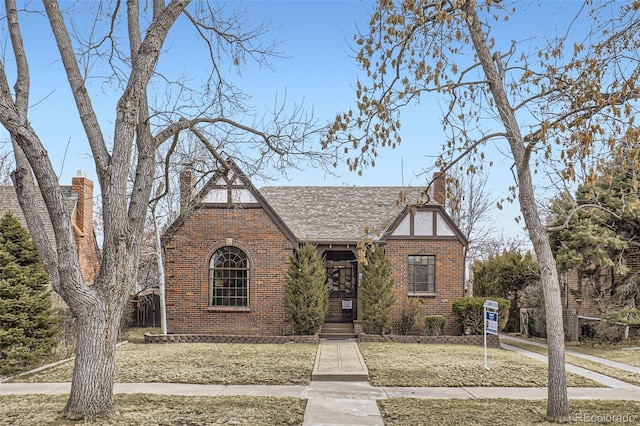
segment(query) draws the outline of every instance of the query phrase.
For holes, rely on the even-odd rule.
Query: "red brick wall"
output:
[[[220,209],[202,208],[195,211],[164,245],[165,255],[167,319],[169,333],[198,333],[256,335],[282,335],[291,334],[290,326],[285,323],[284,308],[284,287],[289,258],[293,253],[294,247],[262,209],[253,208]],[[226,312],[210,310],[208,304],[209,293],[208,272],[210,258],[217,249],[227,245],[227,239],[232,239],[232,245],[244,251],[249,258],[249,311],[236,311]]]
[[[464,291],[464,268],[463,245],[457,240],[452,239],[442,240],[425,240],[393,239],[388,241],[385,247],[385,251],[393,266],[392,277],[395,283],[396,306],[394,310],[394,322],[400,318],[402,306],[408,297],[408,255],[434,255],[436,259],[435,271],[436,275],[436,295],[420,297],[423,302],[422,311],[416,323],[416,332],[421,333],[424,328],[424,317],[428,315],[441,315],[447,319],[445,334],[458,335],[461,331],[452,310],[452,303],[456,300],[465,296]]]
[[[609,271],[604,271],[599,278],[582,275],[575,269],[573,270],[565,272],[566,276],[561,278],[561,282],[568,280],[569,293],[568,304],[568,309],[575,309],[578,315],[584,316],[599,317],[603,307],[610,303],[611,289],[611,277]]]
[[[78,252],[79,261],[83,278],[88,283],[94,283],[100,267],[98,257],[94,231],[93,210],[93,190],[94,186],[92,181],[84,177],[72,177],[72,192],[77,194],[78,199],[77,204],[72,216],[72,222],[75,226],[75,230],[74,234]]]
[[[611,269],[604,268],[599,277],[579,276],[579,271],[575,269],[565,272],[566,276],[561,278],[568,281],[569,291],[569,308],[577,311],[578,315],[586,316],[599,317],[603,308],[611,303],[612,281],[616,284],[620,283],[623,277],[616,275],[612,275]],[[640,249],[632,247],[625,254],[625,262],[627,267],[632,271],[636,271],[640,270]],[[598,298],[598,288],[600,292]]]
[[[329,309],[326,318],[326,322],[347,322],[355,320],[357,317],[357,308],[358,298],[329,298]],[[342,300],[352,300],[352,310],[342,310]]]

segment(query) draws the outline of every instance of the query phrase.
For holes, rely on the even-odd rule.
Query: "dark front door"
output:
[[[327,285],[329,293],[329,312],[326,318],[326,322],[350,322],[357,318],[357,263],[354,252],[348,251],[327,251],[325,254],[325,266],[327,277]]]

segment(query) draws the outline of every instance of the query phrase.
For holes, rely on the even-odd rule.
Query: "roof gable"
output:
[[[21,208],[13,185],[0,185],[0,215],[3,215],[10,211],[17,219],[22,226],[28,229],[25,217]],[[39,214],[43,222],[46,234],[53,248],[57,245],[51,221],[43,198],[39,190],[37,190],[35,203]],[[78,198],[77,194],[73,193],[70,186],[60,186],[61,191],[65,202],[65,207],[71,216],[78,202]]]
[[[201,207],[222,209],[256,207],[261,207],[293,245],[297,246],[298,242],[294,234],[254,186],[248,178],[230,158],[226,161],[230,167],[226,172],[217,171],[192,200],[189,201],[185,210],[167,229],[163,235],[162,240],[168,240],[182,226],[195,209]]]
[[[439,205],[412,206],[406,206],[387,230],[382,239],[409,238],[452,238],[457,239],[466,246],[468,243],[467,239],[443,208]]]
[[[222,173],[217,173],[204,187],[199,197],[199,202],[206,204],[239,205],[256,204],[260,204],[259,197],[256,190],[244,174],[234,167],[226,175]]]

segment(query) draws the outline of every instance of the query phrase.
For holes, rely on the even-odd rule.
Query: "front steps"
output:
[[[357,337],[354,331],[354,326],[353,322],[345,323],[335,323],[325,322],[322,327],[319,333],[319,337],[322,339],[353,339]]]

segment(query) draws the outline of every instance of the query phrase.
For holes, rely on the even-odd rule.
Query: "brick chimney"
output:
[[[193,170],[190,165],[185,168],[185,169],[180,172],[180,213],[182,214],[186,209],[190,201],[194,198],[195,194],[195,185],[194,181]]]
[[[78,171],[77,176],[72,178],[71,191],[77,195],[77,202],[71,218],[77,250],[83,278],[87,283],[93,284],[99,271],[99,261],[97,253],[97,246],[94,231],[93,208],[94,204],[93,199],[93,182],[85,177],[82,171]]]
[[[433,195],[432,200],[437,203],[443,206],[445,205],[446,195],[446,174],[443,172],[436,172],[433,176]]]

